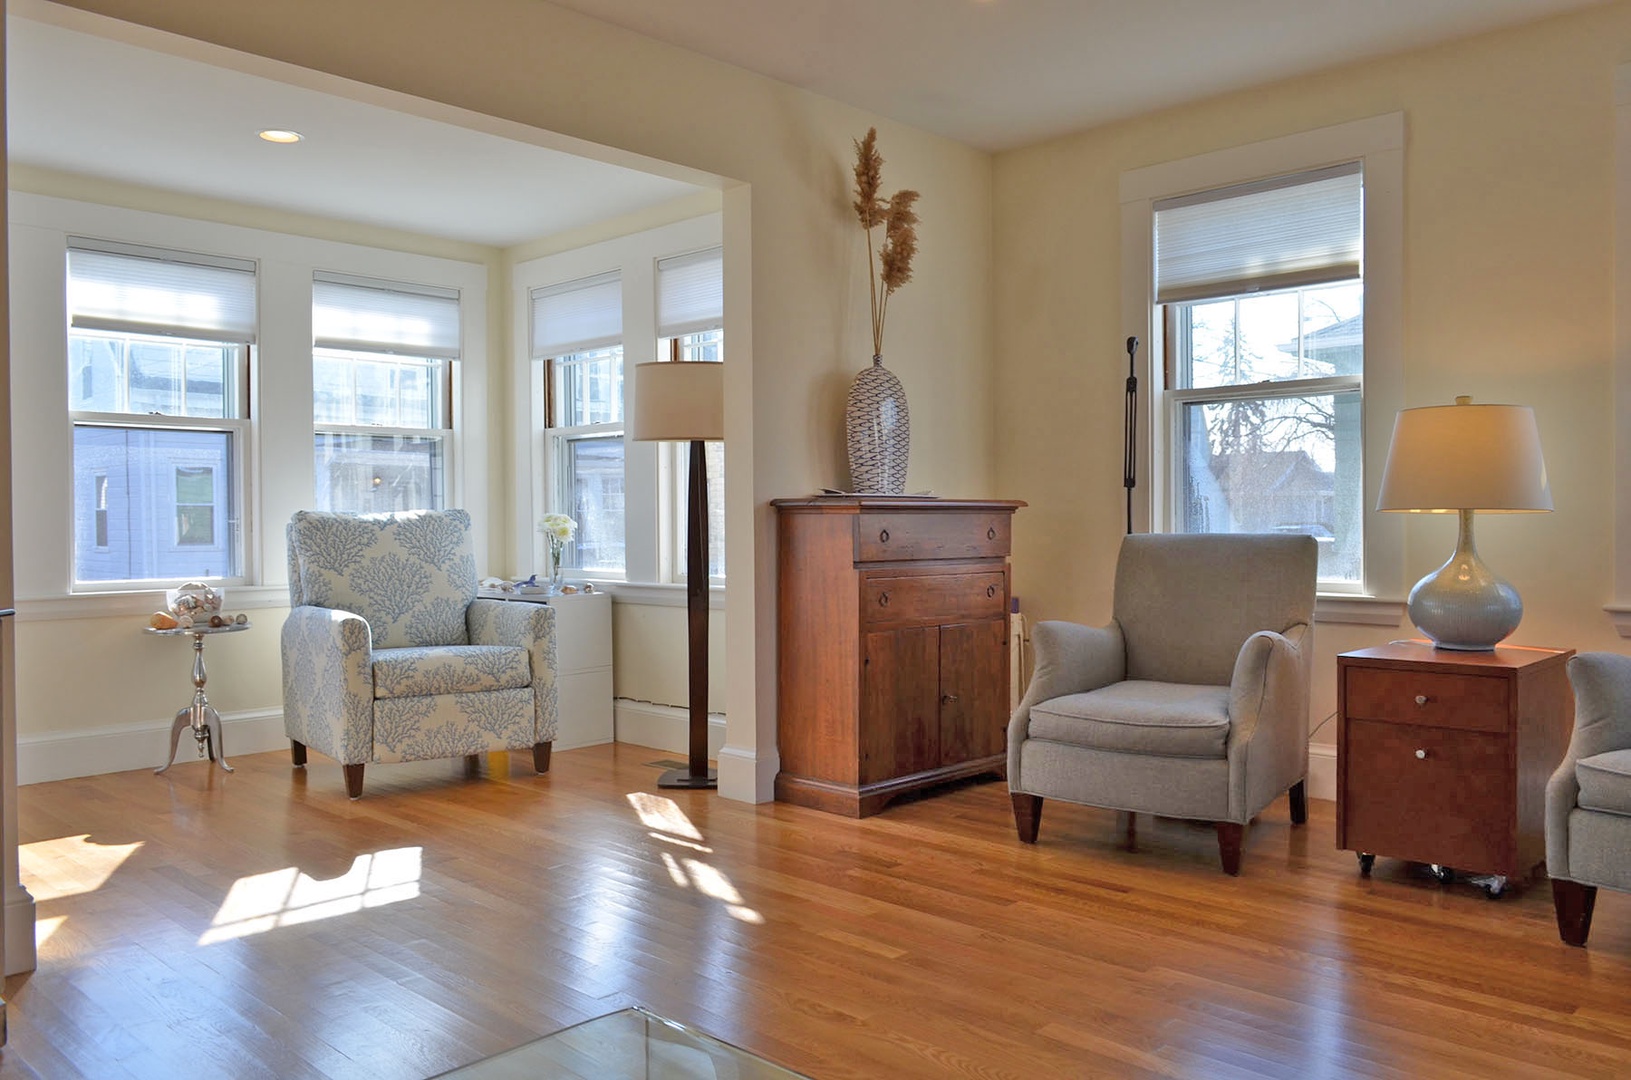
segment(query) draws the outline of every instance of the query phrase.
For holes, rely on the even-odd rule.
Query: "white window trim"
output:
[[[256,260],[260,268],[257,293],[260,323],[250,365],[252,414],[243,448],[245,482],[243,575],[248,584],[232,595],[265,606],[287,605],[283,525],[296,510],[312,508],[314,494],[311,303],[313,271],[328,270],[381,280],[415,282],[460,290],[462,353],[454,368],[452,409],[454,469],[447,477],[449,504],[470,510],[479,571],[484,573],[488,546],[487,269],[483,264],[406,253],[28,193],[11,192],[9,222],[12,356],[55,358],[51,362],[12,364],[12,400],[32,403],[13,415],[13,444],[26,447],[47,467],[20,471],[14,479],[13,508],[16,521],[14,569],[19,612],[35,617],[92,617],[152,609],[162,592],[137,584],[110,593],[72,588],[71,418],[68,408],[66,261],[68,236],[86,236],[154,247]]]
[[[1123,172],[1120,187],[1122,242],[1122,319],[1125,335],[1139,338],[1140,436],[1136,447],[1138,486],[1133,508],[1135,532],[1168,527],[1166,455],[1154,451],[1167,443],[1167,405],[1152,358],[1164,355],[1163,328],[1154,297],[1153,203],[1159,199],[1355,160],[1364,161],[1365,370],[1363,381],[1365,579],[1359,591],[1321,595],[1316,608],[1316,621],[1395,625],[1403,618],[1406,588],[1402,521],[1373,509],[1396,411],[1403,402],[1404,115],[1396,112]]]
[[[1631,638],[1631,63],[1615,68],[1614,97],[1615,114],[1614,233],[1614,350],[1613,373],[1614,447],[1614,568],[1613,601],[1604,608],[1620,637]]]
[[[642,232],[518,263],[511,272],[513,352],[511,379],[514,430],[531,434],[515,440],[513,457],[515,514],[512,537],[516,563],[510,574],[547,573],[549,551],[535,524],[542,515],[558,509],[549,459],[544,362],[531,357],[531,291],[612,271],[620,272],[623,300],[624,416],[630,415],[634,405],[633,364],[657,359],[656,312],[656,260],[721,244],[722,214],[712,213]],[[572,574],[597,581],[652,584],[667,583],[664,498],[668,471],[657,443],[629,441],[625,447],[625,571],[624,575]]]

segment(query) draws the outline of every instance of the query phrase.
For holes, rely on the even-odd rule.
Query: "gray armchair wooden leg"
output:
[[[304,767],[307,763],[307,748],[305,744],[291,739],[290,743],[292,764],[296,767]]]
[[[343,769],[348,797],[353,800],[359,799],[362,792],[364,769],[364,764],[344,764]]]
[[[534,743],[533,750],[533,757],[536,772],[542,774],[549,770],[551,759],[552,741]]]
[[[1291,820],[1294,825],[1306,824],[1308,815],[1306,785],[1306,780],[1300,780],[1290,788],[1289,793],[1290,814]]]
[[[1244,826],[1238,823],[1228,822],[1216,822],[1215,826],[1218,838],[1220,857],[1223,871],[1230,876],[1237,876],[1239,872]]]
[[[1553,878],[1552,885],[1555,913],[1561,940],[1570,945],[1584,947],[1589,935],[1593,914],[1597,888],[1574,881]]]
[[[1025,793],[1013,792],[1011,798],[1018,835],[1020,840],[1025,843],[1036,843],[1043,803],[1042,797]]]

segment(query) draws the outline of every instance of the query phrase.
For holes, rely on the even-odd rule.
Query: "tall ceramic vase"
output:
[[[852,490],[861,494],[904,494],[910,444],[909,412],[903,386],[897,377],[883,366],[881,355],[874,355],[872,365],[855,376],[848,397],[846,411],[846,438]]]

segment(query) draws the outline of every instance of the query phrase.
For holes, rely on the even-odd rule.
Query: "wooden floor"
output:
[[[1309,825],[1293,830],[1282,799],[1248,833],[1241,877],[1220,874],[1211,827],[1139,818],[1139,852],[1120,851],[1115,814],[1049,802],[1036,847],[1018,843],[1002,783],[969,784],[858,822],[782,805],[748,806],[702,792],[658,792],[656,752],[625,745],[559,753],[547,777],[499,754],[473,775],[459,761],[369,768],[363,800],[345,799],[339,767],[314,754],[310,771],[292,770],[284,753],[236,758],[232,777],[190,762],[159,778],[144,770],[21,789],[22,873],[39,904],[39,970],[5,982],[11,1028],[0,1077],[424,1078],[591,1017],[637,1003],[816,1077],[1631,1076],[1631,897],[1601,892],[1589,951],[1559,943],[1544,882],[1491,902],[1469,884],[1441,888],[1412,866],[1380,859],[1372,880],[1359,878],[1353,854],[1335,851],[1332,804],[1313,801]]]

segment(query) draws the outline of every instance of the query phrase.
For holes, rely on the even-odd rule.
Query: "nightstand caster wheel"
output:
[[[1367,877],[1371,876],[1372,870],[1376,857],[1374,853],[1362,852],[1357,853],[1360,873],[1362,877]]]
[[[1505,893],[1508,886],[1507,877],[1499,875],[1495,875],[1481,880],[1486,898],[1490,900],[1499,900]]]
[[[1431,873],[1441,885],[1448,885],[1452,883],[1454,879],[1454,870],[1450,867],[1438,864],[1431,864],[1429,868]]]

